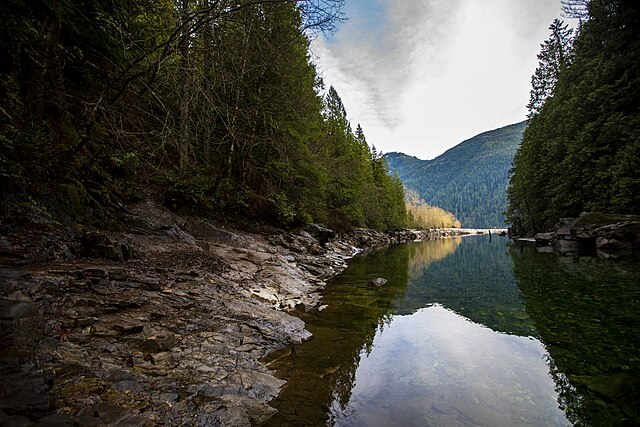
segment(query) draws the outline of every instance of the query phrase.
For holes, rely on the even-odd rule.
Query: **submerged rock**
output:
[[[388,283],[387,279],[383,278],[374,278],[376,279],[372,279],[370,283],[375,286],[380,287],[385,285]]]

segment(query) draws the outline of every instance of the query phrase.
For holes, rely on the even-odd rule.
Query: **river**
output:
[[[554,253],[540,253],[533,247],[514,246],[505,238],[477,236],[435,240],[388,248],[369,255],[356,257],[342,274],[330,280],[323,294],[324,310],[297,314],[305,321],[314,338],[273,356],[271,366],[287,383],[272,405],[280,411],[267,426],[505,426],[606,425],[637,424],[640,420],[640,335],[640,260],[631,256],[616,260],[603,260],[596,257],[561,257]],[[377,288],[369,283],[376,276],[388,279],[387,285]]]

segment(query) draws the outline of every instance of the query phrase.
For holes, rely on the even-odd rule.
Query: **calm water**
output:
[[[323,311],[301,314],[314,339],[274,355],[272,366],[287,382],[280,396],[272,404],[281,411],[267,425],[272,426],[474,426],[635,425],[640,423],[640,311],[640,263],[636,257],[605,261],[589,257],[560,257],[552,253],[538,253],[535,248],[512,246],[506,239],[486,236],[438,240],[394,247],[352,260],[348,269],[328,284],[322,298],[327,307]],[[380,289],[368,284],[375,277],[386,277],[390,282]]]

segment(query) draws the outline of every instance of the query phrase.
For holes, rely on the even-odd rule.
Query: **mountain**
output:
[[[385,157],[391,171],[395,171],[406,187],[419,193],[421,197],[429,203],[454,213],[461,222],[463,227],[504,227],[504,212],[506,208],[506,189],[508,185],[508,172],[512,165],[513,157],[522,137],[527,122],[518,123],[480,134],[455,146],[433,160],[423,160],[397,152],[387,153]]]

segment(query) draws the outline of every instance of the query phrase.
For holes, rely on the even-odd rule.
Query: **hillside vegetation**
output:
[[[640,214],[640,1],[591,0],[582,3],[585,7],[573,11],[583,22],[575,37],[560,21],[550,25],[551,34],[540,50],[538,68],[533,76],[529,120],[522,144],[516,155],[509,190],[509,220],[519,232],[528,233],[550,229],[561,217],[576,217],[583,211],[630,214]]]
[[[314,34],[332,31],[341,19],[344,0],[182,0],[178,1],[144,0],[26,2],[19,0],[3,0],[0,26],[0,204],[32,204],[51,212],[51,197],[58,197],[63,214],[52,216],[77,221],[78,205],[113,206],[142,197],[139,184],[160,192],[164,203],[173,209],[218,217],[243,218],[288,226],[314,221],[340,230],[363,226],[382,230],[403,227],[406,219],[402,186],[397,179],[386,174],[387,163],[368,146],[362,128],[352,129],[340,97],[334,88],[326,88],[310,60],[309,45]]]
[[[521,140],[525,126],[524,122],[483,133],[461,143],[432,160],[422,160],[400,153],[388,153],[385,157],[392,171],[396,172],[407,189],[414,190],[431,205],[439,207],[454,214],[464,227],[504,227],[504,212],[506,208],[506,191],[509,173],[514,154]]]

